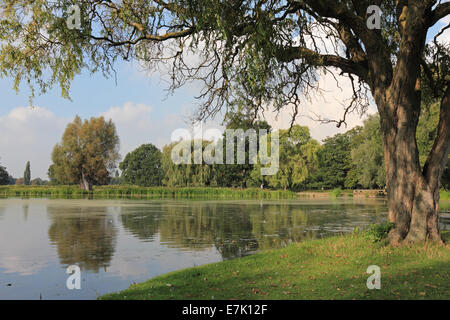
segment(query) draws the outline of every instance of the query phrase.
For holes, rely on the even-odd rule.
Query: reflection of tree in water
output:
[[[224,259],[243,256],[260,249],[272,248],[283,246],[293,241],[299,241],[315,237],[315,231],[305,232],[304,228],[307,222],[307,216],[305,212],[299,209],[291,210],[289,205],[281,205],[277,204],[260,206],[253,203],[234,204],[214,203],[197,203],[184,206],[163,203],[162,208],[164,212],[160,225],[161,242],[168,243],[172,246],[199,250],[209,248],[213,243]]]
[[[250,209],[254,210],[255,206],[235,205],[227,206],[221,205],[219,213],[217,217],[216,216],[218,228],[216,232],[214,244],[224,259],[243,256],[257,250],[259,246],[258,241],[252,231],[251,211]]]
[[[276,248],[285,246],[291,242],[298,242],[313,238],[317,236],[315,231],[309,231],[305,230],[308,224],[310,218],[305,211],[297,207],[285,204],[270,204],[268,205],[260,206],[259,212],[252,212],[251,216],[253,228],[253,232],[257,237],[260,249],[265,249]]]
[[[160,242],[173,247],[194,250],[205,250],[214,245],[220,253],[224,259],[243,256],[258,250],[282,247],[292,242],[297,242],[320,237],[325,233],[330,233],[330,230],[324,230],[323,225],[335,226],[360,219],[367,222],[367,217],[355,217],[351,211],[357,209],[366,212],[369,217],[385,214],[385,208],[381,206],[367,206],[362,204],[360,208],[351,203],[331,203],[303,206],[290,203],[258,203],[253,202],[231,203],[209,202],[169,202],[147,207],[123,207],[121,218],[125,228],[141,240],[152,240],[155,234],[160,233]]]
[[[124,228],[135,236],[139,239],[144,240],[153,240],[154,236],[159,232],[159,227],[160,221],[162,214],[162,210],[160,205],[152,206],[151,207],[141,206],[137,207],[133,206],[130,207],[126,206],[120,207],[121,216],[121,220]]]
[[[0,206],[0,220],[3,216],[5,211],[5,207]]]
[[[24,221],[27,221],[29,212],[29,205],[27,204],[25,204],[21,207],[23,207],[23,213]]]
[[[56,245],[60,262],[67,265],[77,264],[81,269],[96,272],[101,268],[106,269],[109,265],[115,249],[115,245],[116,229],[110,216],[106,215],[106,208],[98,207],[93,208],[85,207],[70,208],[52,207],[48,206],[47,210],[52,223],[48,232],[51,243]]]
[[[171,246],[200,250],[210,248],[214,241],[214,235],[220,227],[216,224],[217,204],[193,203],[189,203],[185,205],[179,205],[163,204],[162,209],[164,213],[164,218],[160,224],[160,230],[161,242],[167,243]]]

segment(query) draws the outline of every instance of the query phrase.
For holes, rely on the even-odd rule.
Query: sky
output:
[[[56,87],[44,95],[36,97],[33,102],[34,107],[29,107],[29,92],[26,87],[21,87],[18,94],[13,89],[13,79],[0,77],[0,162],[14,178],[23,177],[26,162],[30,160],[32,179],[39,177],[47,179],[47,171],[51,161],[51,152],[55,144],[60,141],[66,125],[78,115],[82,118],[103,116],[107,119],[112,119],[116,126],[120,140],[120,153],[123,159],[127,153],[145,143],[152,143],[161,148],[171,141],[172,134],[176,129],[189,128],[189,119],[199,103],[194,97],[199,94],[201,87],[193,84],[179,89],[172,95],[167,95],[167,85],[157,75],[151,76],[141,68],[137,62],[121,62],[116,65],[117,79],[104,77],[100,74],[82,74],[76,77],[72,84],[70,101],[61,97],[60,89]],[[302,105],[301,109],[305,114],[312,110],[330,119],[340,119],[343,113],[343,107],[341,103],[351,95],[351,88],[348,81],[341,82],[339,89],[330,74],[320,77],[320,87],[326,91],[324,95]],[[338,129],[335,124],[321,124],[306,117],[299,117],[296,122],[310,127],[312,137],[320,141],[328,136],[344,132],[362,123],[364,118],[352,113],[347,122],[348,126]],[[292,110],[286,109],[277,116],[270,112],[265,112],[266,120],[276,129],[289,127]],[[439,23],[429,32],[430,37],[450,21],[449,17]],[[221,129],[221,118],[207,122],[206,127]],[[443,39],[450,44],[450,33],[447,29]],[[377,111],[373,105],[367,112],[371,115]]]

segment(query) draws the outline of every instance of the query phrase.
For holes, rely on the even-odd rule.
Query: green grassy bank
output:
[[[449,191],[444,190],[440,191],[440,199],[443,200],[450,200],[450,191]]]
[[[296,193],[290,191],[278,190],[271,190],[255,188],[240,189],[234,188],[192,187],[186,188],[156,187],[145,187],[121,185],[122,186],[94,186],[92,192],[83,191],[77,186],[0,186],[0,196],[88,196],[90,195],[98,197],[121,197],[125,196],[129,197],[168,198],[197,198],[238,199],[288,199],[297,197]]]
[[[359,233],[293,244],[285,248],[266,251],[250,256],[178,271],[159,276],[146,282],[134,285],[124,291],[103,296],[100,299],[272,299],[450,299],[450,249],[449,245],[426,244],[396,247],[386,246],[384,242],[372,243]],[[366,272],[369,265],[378,265],[381,269],[381,290],[369,290],[365,284],[369,276]],[[450,238],[448,233],[445,238]]]

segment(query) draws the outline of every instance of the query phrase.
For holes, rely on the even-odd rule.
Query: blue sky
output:
[[[55,87],[49,92],[34,99],[33,104],[37,106],[45,106],[59,117],[72,117],[76,114],[84,118],[92,116],[104,111],[114,105],[122,105],[126,102],[133,101],[148,104],[155,104],[155,116],[160,116],[167,112],[178,110],[177,106],[194,103],[193,94],[182,88],[165,100],[167,94],[164,90],[168,87],[157,78],[151,79],[139,72],[140,68],[137,63],[119,62],[116,67],[117,71],[117,84],[113,76],[106,78],[100,74],[82,74],[76,77],[72,83],[70,96],[72,101],[62,98],[59,87]],[[26,86],[22,85],[17,95],[12,89],[13,83],[12,79],[4,78],[0,80],[0,93],[2,100],[0,111],[2,115],[9,110],[18,106],[29,106],[28,96],[30,92]]]
[[[149,77],[136,62],[119,62],[115,67],[117,71],[117,85],[113,76],[107,80],[100,74],[91,75],[85,74],[77,76],[73,82],[70,94],[72,101],[62,98],[58,86],[47,93],[34,99],[34,110],[29,107],[29,92],[27,86],[22,86],[18,94],[12,89],[14,80],[7,78],[0,79],[0,164],[7,167],[8,172],[15,177],[22,177],[26,161],[31,161],[32,178],[38,177],[47,178],[47,170],[51,162],[50,154],[53,147],[60,139],[66,125],[77,115],[83,118],[102,115],[113,120],[116,125],[121,141],[121,153],[122,157],[143,143],[152,143],[161,148],[165,144],[170,142],[172,132],[179,128],[188,128],[187,121],[189,116],[195,109],[197,101],[193,97],[199,93],[200,88],[193,85],[177,90],[173,96],[167,96],[167,83],[161,83],[157,76]],[[342,106],[338,103],[348,98],[351,91],[349,83],[343,85],[343,91],[339,90],[331,78],[329,76],[321,78],[321,87],[328,91],[325,98],[303,105],[306,114],[308,109],[319,110],[329,118],[338,118],[342,113]],[[336,133],[345,131],[361,123],[362,119],[357,115],[351,115],[347,128],[337,129],[334,124],[322,125],[305,118],[299,119],[298,123],[310,126],[313,137],[319,140]],[[276,117],[272,114],[266,114],[268,121],[276,128],[287,128],[290,120],[290,109]],[[429,37],[430,39],[444,24],[440,23],[430,30]],[[208,125],[218,127],[220,119]],[[450,32],[447,31],[444,39],[448,42]],[[373,107],[368,113],[376,112]]]

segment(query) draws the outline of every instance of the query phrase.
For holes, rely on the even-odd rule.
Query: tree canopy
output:
[[[99,71],[109,75],[116,59],[138,59],[154,70],[162,64],[172,63],[164,70],[171,73],[172,90],[194,79],[200,79],[206,86],[200,97],[205,99],[201,115],[214,114],[224,105],[230,107],[232,101],[261,107],[265,102],[279,109],[291,103],[298,104],[303,94],[315,88],[319,69],[338,68],[342,74],[349,75],[354,85],[355,95],[348,112],[357,107],[356,100],[367,106],[365,83],[373,91],[378,83],[391,83],[407,32],[420,32],[424,36],[427,30],[450,13],[450,4],[435,0],[397,1],[391,0],[361,1],[309,0],[242,0],[238,1],[194,0],[72,1],[68,0],[50,1],[5,0],[0,32],[2,43],[0,54],[0,68],[4,74],[14,77],[16,89],[23,80],[43,92],[55,84],[59,84],[64,96],[68,96],[72,78],[84,69],[94,72]],[[420,62],[433,85],[432,92],[440,94],[445,90],[448,71],[448,47],[436,41],[420,50]],[[373,5],[379,6],[382,12],[381,29],[369,29],[366,24],[370,16],[368,8]],[[69,21],[76,19],[73,5],[78,5],[80,26],[70,28]],[[414,15],[421,14],[421,21],[412,21]]]
[[[83,70],[109,73],[118,59],[137,59],[152,71],[162,66],[171,79],[170,89],[175,89],[190,81],[201,81],[203,89],[199,96],[202,102],[198,115],[200,119],[215,115],[224,108],[228,111],[243,107],[256,117],[266,106],[276,111],[289,106],[293,108],[292,121],[297,118],[300,104],[310,93],[317,92],[320,73],[326,71],[346,76],[354,91],[341,119],[317,119],[326,122],[335,121],[339,127],[344,124],[348,113],[355,111],[364,112],[367,108],[371,94],[379,110],[389,204],[389,219],[397,225],[390,235],[391,243],[423,241],[428,238],[440,241],[438,218],[439,187],[450,149],[450,47],[437,40],[448,26],[427,43],[427,32],[439,21],[450,14],[450,2],[436,0],[179,0],[83,1],[5,0],[3,17],[0,22],[0,70],[3,75],[14,77],[16,89],[22,81],[43,92],[58,83],[64,96],[68,96],[71,80]],[[436,137],[424,165],[420,165],[416,136],[417,125],[422,106],[422,93],[427,91],[441,101],[440,116]],[[380,28],[369,27],[368,20],[373,18],[369,10],[374,4],[381,9]]]
[[[125,159],[120,164],[120,168],[122,172],[123,183],[132,184],[142,186],[161,186],[164,174],[161,162],[162,153],[158,148],[151,144],[145,144],[126,155]]]
[[[358,186],[368,189],[376,188],[383,189],[385,188],[386,183],[383,148],[380,130],[380,122],[379,115],[377,114],[371,116],[367,119],[357,135],[351,140],[351,166],[344,185],[351,188]]]
[[[318,154],[321,147],[319,143],[310,136],[309,128],[295,124],[290,130],[279,130],[279,137],[280,144],[279,151],[279,168],[276,174],[265,177],[261,176],[260,169],[260,165],[255,166],[252,172],[252,177],[262,182],[267,182],[268,186],[275,188],[280,188],[294,190],[305,189],[305,182],[312,177],[313,173],[318,169]]]
[[[10,180],[8,172],[7,173],[6,168],[0,165],[0,185],[5,185],[9,184]]]
[[[49,169],[49,178],[63,184],[75,184],[79,183],[83,189],[90,190],[93,185],[98,185],[107,184],[119,158],[118,148],[119,142],[115,127],[111,120],[107,121],[102,117],[83,121],[77,116],[72,123],[68,124],[62,138],[62,141],[54,147],[52,154],[52,159],[53,163]]]

